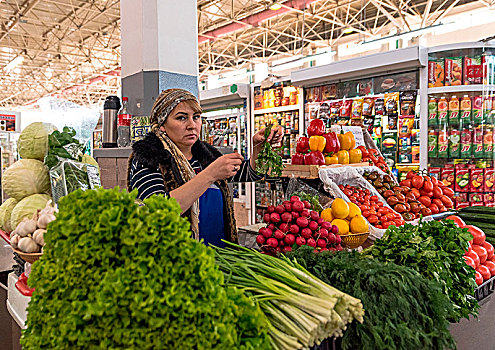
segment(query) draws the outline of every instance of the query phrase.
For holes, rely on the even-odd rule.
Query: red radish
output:
[[[285,246],[283,249],[283,251],[284,253],[292,251],[292,247],[288,246]]]
[[[330,251],[334,252],[337,251],[337,249],[333,247],[329,248],[329,252]]]
[[[317,218],[319,219],[317,221],[318,225],[322,225],[324,223],[322,222],[326,222],[321,218]]]
[[[308,226],[310,230],[314,231],[315,232],[317,231],[318,227],[318,223],[315,221],[310,221]]]
[[[270,221],[273,223],[279,223],[280,221],[280,215],[277,213],[275,212],[270,214]]]
[[[328,230],[322,228],[319,230],[319,234],[321,238],[327,238],[329,237],[329,233]]]
[[[303,201],[302,201],[306,209],[307,207],[307,209],[311,208],[311,205],[309,201],[305,200]]]
[[[296,218],[300,217],[299,212],[292,211],[291,214],[292,215],[293,219],[298,219]]]
[[[276,252],[277,254],[282,253],[282,249],[279,245],[276,249]]]
[[[489,261],[494,255],[494,249],[493,245],[486,241],[482,243],[482,245],[486,250],[488,255],[487,258]]]
[[[298,196],[293,195],[292,197],[291,195],[290,202],[300,201],[300,197]]]
[[[321,227],[330,231],[332,227],[332,224],[326,221],[324,221],[321,225]]]
[[[303,217],[299,217],[298,219],[297,217],[296,223],[300,228],[304,228],[308,226],[309,223],[307,219]]]
[[[289,224],[285,223],[283,223],[279,225],[279,230],[285,233],[289,231]]]
[[[281,213],[285,212],[285,207],[283,205],[279,205],[275,207],[275,212],[279,214],[283,214]]]
[[[480,272],[476,271],[475,276],[475,280],[477,285],[480,286],[482,283],[483,285],[483,277]]]
[[[260,246],[262,246],[265,242],[265,238],[264,236],[260,234],[260,236],[259,234],[256,238],[256,243]]]
[[[271,214],[272,213],[275,211],[275,207],[272,205],[271,205],[267,207],[267,212]]]
[[[286,203],[284,205],[285,210],[288,212],[292,211],[292,206],[290,202]]]
[[[264,213],[263,220],[265,223],[270,223],[271,216],[269,215],[271,214],[266,213],[265,215]]]
[[[319,250],[315,248],[313,251],[313,253],[318,254],[320,251]]]
[[[297,242],[295,243],[299,246],[305,245],[306,244],[306,240],[302,237],[297,237],[295,242]]]
[[[301,236],[306,239],[307,239],[311,238],[312,234],[312,231],[308,228],[303,228],[301,232]]]
[[[316,211],[310,211],[310,217],[312,220],[317,221],[319,218],[319,213]]]
[[[304,208],[304,206],[303,202],[299,201],[295,201],[293,202],[292,203],[292,210],[297,212],[301,212]]]
[[[290,222],[291,220],[292,222],[292,216],[289,212],[285,212],[281,214],[281,220],[286,223]]]
[[[261,228],[259,231],[259,232],[262,236],[266,238],[270,238],[271,237],[273,232],[271,232],[273,231],[267,228]]]
[[[286,206],[284,205],[286,204],[290,203],[288,204],[292,203],[288,200],[286,200],[282,202],[282,205]]]
[[[274,237],[278,240],[279,240],[279,241],[284,239],[285,238],[285,234],[280,230],[276,230],[274,233]]]
[[[304,209],[302,210],[300,215],[303,217],[309,218],[310,216],[310,211],[308,209]]]
[[[338,226],[334,225],[331,225],[331,229],[332,233],[337,234],[339,233],[339,229]]]
[[[328,235],[328,239],[327,237],[329,243],[332,244],[336,243],[336,235],[332,234],[334,233],[329,233]]]
[[[483,264],[487,259],[488,254],[485,248],[479,245],[475,245],[477,244],[473,245],[472,249],[478,256],[480,260],[480,264]]]
[[[274,247],[272,248],[278,247],[278,243],[277,239],[273,238],[268,238],[266,242],[269,246]]]
[[[292,234],[287,234],[284,239],[285,243],[289,246],[291,246],[295,243],[296,239],[294,235]]]
[[[324,251],[329,251],[329,249],[325,247],[321,249],[322,253]]]
[[[316,247],[316,242],[313,238],[309,238],[308,240],[307,238],[307,245],[311,247]]]
[[[337,251],[342,251],[343,249],[343,248],[339,243],[336,247]]]
[[[335,243],[339,245],[341,244],[341,239],[340,235],[335,235],[336,239]]]
[[[326,242],[325,240],[320,238],[320,239],[317,240],[317,246],[321,248],[325,248],[327,243]]]
[[[296,234],[299,233],[299,226],[295,224],[292,224],[290,227],[290,231],[292,234]]]
[[[274,231],[276,228],[274,224],[272,223],[270,223],[267,227],[269,230]]]
[[[473,250],[472,250],[466,254],[466,256],[471,257],[473,260],[475,264],[476,268],[480,265],[480,259],[476,252]]]

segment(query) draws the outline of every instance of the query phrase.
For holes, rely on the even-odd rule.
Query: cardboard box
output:
[[[455,196],[454,197],[457,202],[468,202],[469,200],[469,196],[467,192],[455,192]]]
[[[435,177],[438,181],[440,178],[440,176],[442,168],[438,167],[430,167],[428,171],[430,175],[431,176]]]
[[[494,187],[495,179],[495,169],[491,168],[492,169],[487,168],[486,170],[485,168],[484,187],[484,192],[495,192],[495,185]]]
[[[470,172],[470,176],[469,178],[470,184],[469,188],[470,192],[483,192],[484,186],[484,169],[471,169]]]
[[[463,71],[462,66],[463,68],[463,57],[453,57],[451,58],[446,58],[444,66],[445,74],[445,86],[453,86],[462,85]]]
[[[455,169],[453,168],[442,168],[441,171],[441,177],[440,179],[445,186],[450,188],[453,189],[454,189],[455,177]]]
[[[495,202],[494,201],[494,197],[495,198],[493,193],[484,193],[483,196],[483,200],[486,204],[491,203]]]
[[[465,168],[456,168],[455,171],[455,191],[458,192],[469,192],[470,186],[470,173],[469,169]]]
[[[483,78],[482,60],[481,55],[477,56],[468,56],[464,57],[463,68],[463,84],[466,85],[478,84],[482,84]]]
[[[484,197],[483,193],[470,193],[469,196],[469,201],[472,202],[476,202],[476,203],[480,202],[484,202]]]
[[[444,67],[445,67],[445,63],[443,59],[439,59],[435,60],[429,60],[428,63],[428,87],[437,87],[444,86],[444,76],[445,72]]]

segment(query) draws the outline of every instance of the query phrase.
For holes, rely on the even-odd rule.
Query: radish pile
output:
[[[271,254],[284,253],[292,250],[293,245],[301,246],[306,245],[314,248],[315,252],[331,250],[332,251],[339,251],[343,249],[341,245],[341,239],[338,233],[338,227],[322,219],[317,211],[311,210],[312,207],[309,201],[301,201],[298,196],[292,196],[290,201],[284,201],[283,204],[276,206],[269,206],[263,220],[268,226],[260,228],[256,241],[263,253]]]

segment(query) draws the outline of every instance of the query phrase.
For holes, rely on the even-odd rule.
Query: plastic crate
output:
[[[63,160],[49,171],[52,191],[52,196],[55,203],[57,203],[60,198],[78,189],[86,190],[101,187],[101,184],[98,167],[89,164],[68,160]]]
[[[480,301],[486,298],[494,292],[495,284],[495,276],[486,281],[485,281],[485,282],[477,288],[476,287],[474,295],[476,299],[476,300]]]

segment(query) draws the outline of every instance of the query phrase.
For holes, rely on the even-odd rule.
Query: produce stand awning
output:
[[[357,78],[361,79],[379,74],[391,73],[416,69],[427,65],[427,53],[425,48],[417,46],[385,52],[341,61],[325,65],[300,70],[291,73],[291,81],[296,86],[307,87]]]
[[[208,90],[200,91],[199,97],[201,105],[204,110],[212,110],[226,108],[241,105],[245,102],[243,101],[248,98],[250,90],[248,84],[232,84],[234,85],[225,86],[220,88]]]

